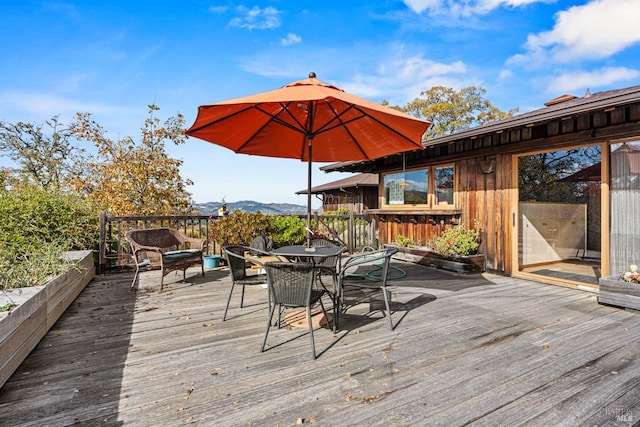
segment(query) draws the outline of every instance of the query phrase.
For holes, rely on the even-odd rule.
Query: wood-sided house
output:
[[[425,141],[425,149],[385,157],[369,161],[345,162],[324,166],[321,170],[379,174],[378,208],[365,210],[377,219],[380,243],[393,242],[398,234],[408,237],[417,244],[423,244],[452,223],[481,228],[481,252],[486,255],[487,270],[586,287],[597,287],[598,277],[628,271],[630,264],[640,264],[640,86],[576,97],[566,95],[548,102],[540,109],[447,136]]]
[[[311,188],[311,193],[322,198],[322,212],[336,211],[343,208],[355,213],[360,214],[369,209],[376,209],[378,206],[378,195],[379,175],[372,173],[362,173],[328,183],[316,186]],[[297,195],[307,194],[307,189],[296,192]]]

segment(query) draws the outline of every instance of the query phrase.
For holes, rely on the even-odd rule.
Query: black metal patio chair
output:
[[[317,278],[322,286],[327,289],[322,281],[322,277],[327,275],[331,276],[334,289],[337,289],[337,275],[340,268],[340,261],[342,257],[341,255],[337,256],[332,256],[323,258],[318,261],[315,261]],[[312,239],[311,244],[314,247],[319,247],[342,246],[339,242],[327,239]]]
[[[284,309],[291,308],[306,308],[306,318],[309,329],[313,360],[317,358],[315,347],[311,307],[319,303],[326,319],[326,311],[321,298],[326,294],[331,295],[327,290],[314,288],[315,274],[315,268],[313,263],[297,262],[268,262],[264,265],[266,272],[271,302],[267,325],[261,349],[264,353],[269,331],[272,325],[273,315],[276,310],[278,314],[277,327],[281,328],[281,316]]]
[[[240,308],[243,308],[245,290],[245,286],[250,285],[266,285],[267,281],[266,274],[258,272],[258,274],[252,275],[247,274],[247,264],[253,264],[264,270],[264,263],[259,260],[259,256],[269,257],[268,259],[273,259],[274,256],[266,252],[246,246],[240,245],[230,245],[224,247],[224,251],[231,275],[232,281],[230,290],[223,317],[223,321],[225,321],[234,289],[236,285],[242,287],[240,304]],[[252,251],[255,255],[248,257],[245,254]],[[269,305],[271,305],[271,300],[268,292],[268,297]],[[280,259],[278,256],[274,258]]]
[[[337,276],[339,287],[336,298],[336,306],[334,324],[337,328],[339,311],[343,310],[345,300],[344,296],[345,288],[351,287],[356,288],[374,290],[380,290],[383,295],[385,305],[386,313],[384,313],[388,319],[390,328],[393,332],[394,328],[391,313],[387,285],[387,281],[389,277],[389,271],[390,259],[399,250],[396,248],[387,248],[378,250],[368,251],[352,255],[342,260],[342,264]]]

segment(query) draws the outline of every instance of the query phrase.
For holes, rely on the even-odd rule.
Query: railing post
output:
[[[317,230],[318,229],[320,228],[320,224],[319,215],[317,211],[313,212],[313,219],[315,222]]]
[[[368,217],[370,218],[369,226],[370,233],[369,240],[369,245],[372,247],[377,248],[376,242],[378,233],[377,224],[378,226],[377,217],[373,215],[372,215]]]
[[[354,247],[354,215],[352,210],[350,210],[348,222],[348,249],[350,253],[353,253]]]
[[[99,245],[98,268],[98,274],[102,274],[106,268],[106,212],[101,210],[99,218]]]

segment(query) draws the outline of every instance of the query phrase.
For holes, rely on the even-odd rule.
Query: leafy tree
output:
[[[15,124],[7,123],[0,121],[0,156],[2,152],[19,166],[15,169],[4,169],[2,183],[6,186],[17,186],[23,184],[36,184],[44,188],[50,188],[57,189],[64,188],[71,177],[82,175],[83,171],[82,167],[86,161],[86,152],[76,145],[70,129],[61,123],[57,115],[44,122],[46,126],[29,123],[19,122]]]
[[[71,133],[79,139],[93,142],[98,150],[97,158],[88,163],[90,174],[73,181],[74,188],[114,215],[144,215],[177,214],[190,212],[192,203],[191,195],[185,188],[193,183],[181,177],[179,168],[183,162],[168,155],[165,149],[165,142],[170,141],[177,145],[183,144],[186,139],[184,132],[184,118],[180,113],[175,117],[171,117],[163,123],[153,114],[160,109],[154,105],[149,105],[149,116],[145,121],[141,129],[141,141],[137,144],[132,137],[128,137],[115,141],[107,137],[102,127],[92,120],[90,113],[79,113],[71,128]]]
[[[418,97],[403,107],[393,107],[406,113],[433,122],[425,136],[429,139],[453,133],[512,116],[518,109],[505,112],[501,111],[484,98],[487,90],[473,86],[463,88],[458,91],[442,86],[435,86],[428,90],[421,92]]]

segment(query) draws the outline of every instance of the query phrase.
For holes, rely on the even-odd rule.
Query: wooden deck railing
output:
[[[334,239],[339,241],[346,247],[348,252],[353,252],[361,249],[367,246],[377,247],[378,241],[376,222],[372,216],[352,213],[348,215],[315,215],[314,218],[320,230],[327,231]]]
[[[132,266],[132,261],[129,248],[124,238],[126,231],[133,229],[167,227],[178,229],[190,237],[208,238],[210,221],[218,220],[218,216],[200,215],[160,216],[109,216],[103,212],[100,216],[100,234],[98,274],[110,269]],[[316,213],[314,217],[318,228],[346,246],[349,253],[360,250],[366,246],[377,247],[377,233],[376,224],[372,216],[362,215],[320,215]],[[215,242],[209,241],[209,253],[219,253],[220,249]],[[306,218],[305,214],[299,216]]]
[[[159,216],[123,216],[117,217],[109,216],[103,212],[100,216],[100,236],[98,273],[115,268],[121,268],[132,264],[129,248],[124,238],[126,231],[133,229],[168,227],[177,229],[189,236],[201,238],[206,238],[209,233],[209,222],[212,217],[205,215]],[[210,243],[209,252],[216,253],[215,243]]]

